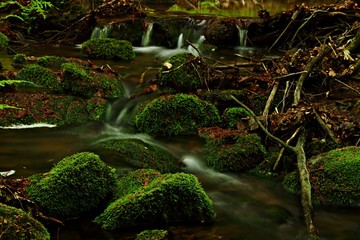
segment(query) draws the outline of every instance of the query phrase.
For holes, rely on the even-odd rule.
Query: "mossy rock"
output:
[[[160,87],[165,88],[169,88],[174,90],[178,92],[189,92],[194,91],[204,86],[201,72],[205,69],[197,65],[203,61],[199,60],[193,55],[189,53],[184,53],[182,54],[178,54],[171,57],[164,62],[158,74],[157,83]]]
[[[18,73],[16,77],[16,79],[21,80],[26,80],[42,86],[46,88],[53,89],[58,91],[62,91],[61,83],[57,80],[57,76],[50,70],[37,64],[29,64],[22,68]]]
[[[41,56],[43,57],[39,57],[37,60],[38,65],[49,68],[60,68],[63,63],[66,63],[66,59],[64,57],[56,56]]]
[[[166,230],[162,230],[155,229],[151,230],[145,230],[138,234],[137,235],[135,240],[167,240],[168,238],[168,231]]]
[[[239,173],[246,172],[252,169],[258,165],[264,158],[266,152],[264,147],[259,136],[255,134],[246,134],[248,135],[236,136],[230,136],[223,139],[214,140],[210,140],[204,145],[203,152],[204,156],[206,160],[206,164],[210,167],[216,170],[221,172],[232,173]]]
[[[26,54],[15,54],[13,57],[13,59],[14,63],[18,65],[22,65],[22,64],[26,63]]]
[[[87,107],[86,105],[87,111],[90,114],[90,118],[91,120],[100,121],[104,119],[109,105],[109,102],[107,101],[103,98],[97,97],[93,97],[87,101]]]
[[[136,57],[131,43],[125,40],[120,40],[109,38],[102,38],[100,39],[91,39],[86,41],[82,43],[81,54],[86,57],[97,58],[112,59],[116,59],[128,61],[132,60]]]
[[[360,147],[346,147],[344,148],[335,149],[310,159],[310,161],[315,163],[309,165],[310,179],[312,187],[313,203],[329,206],[346,207],[360,207]],[[299,179],[299,175],[296,171],[286,176],[283,182],[285,189],[293,193],[300,194],[301,190]]]
[[[119,198],[108,206],[102,214],[98,216],[95,220],[102,228],[107,229],[125,228],[131,226],[147,225],[180,222],[193,222],[200,223],[213,222],[216,216],[211,201],[201,186],[197,178],[193,174],[178,173],[173,174],[164,174],[152,179],[143,182],[141,187],[136,190],[130,186],[129,193]],[[140,175],[132,173],[124,177],[124,181],[120,180],[120,185],[123,184],[127,185],[132,182],[129,178],[141,178],[142,170],[139,171]]]
[[[30,199],[38,204],[40,209],[49,215],[62,218],[77,217],[92,210],[96,209],[113,194],[114,189],[116,185],[116,178],[115,169],[108,166],[102,161],[98,155],[88,152],[82,152],[64,158],[53,167],[48,173],[41,175],[36,175],[31,179],[33,180],[26,189],[27,194],[29,195]]]
[[[238,124],[243,122],[242,118],[245,118],[251,116],[249,112],[243,108],[239,107],[234,107],[230,108],[226,108],[222,116],[222,122],[225,127],[232,129],[236,129]]]
[[[85,101],[79,98],[73,96],[38,93],[27,93],[19,92],[13,93],[3,93],[0,97],[0,102],[8,103],[6,104],[14,107],[12,108],[7,108],[0,112],[0,126],[7,126],[23,124],[43,123],[54,124],[60,126],[74,126],[86,123],[94,119],[92,119],[87,110],[87,106]]]
[[[99,154],[103,154],[109,158],[116,158],[120,162],[125,162],[126,164],[136,168],[143,168],[154,169],[159,171],[163,173],[174,172],[178,171],[179,167],[177,161],[175,157],[165,150],[158,146],[146,143],[139,139],[109,139],[111,140],[101,141],[95,144],[92,149]]]
[[[7,47],[8,45],[9,40],[8,37],[4,34],[0,32],[0,50],[1,50]]]
[[[74,63],[63,63],[61,67],[63,74],[62,83],[64,89],[68,92],[73,95],[82,97],[87,98],[92,98],[96,94],[104,98],[109,99],[116,99],[123,96],[124,90],[120,80],[116,78],[110,78],[103,75],[94,73],[90,74],[84,69]]]
[[[204,101],[193,95],[181,94],[174,95],[169,95],[161,96],[148,103],[142,111],[137,114],[135,120],[138,131],[147,133],[147,134],[155,136],[163,136],[186,135],[195,134],[198,128],[213,126],[220,122],[220,117],[218,111],[214,105],[208,102]]]
[[[38,221],[32,217],[30,214],[23,211],[19,209],[0,203],[0,236],[2,240],[13,240],[17,239],[36,240],[50,240],[50,235],[46,228]]]

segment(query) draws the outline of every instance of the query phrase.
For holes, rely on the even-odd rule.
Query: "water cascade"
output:
[[[247,43],[247,38],[248,30],[246,29],[241,28],[238,24],[237,27],[239,34],[239,46],[242,47],[246,47]]]
[[[109,25],[104,26],[103,28],[97,27],[94,28],[91,35],[91,39],[97,38],[101,39],[102,38],[106,38],[108,37],[111,30],[111,26]]]
[[[146,47],[149,46],[153,29],[153,23],[150,23],[147,28],[144,35],[142,36],[142,40],[141,45],[142,47]]]

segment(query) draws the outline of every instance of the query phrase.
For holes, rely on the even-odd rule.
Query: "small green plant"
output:
[[[31,0],[29,4],[27,5],[23,5],[17,1],[7,0],[9,1],[1,2],[0,5],[0,10],[10,5],[12,5],[16,6],[20,9],[20,13],[10,13],[1,18],[0,19],[1,20],[9,19],[10,18],[14,18],[18,19],[23,22],[27,25],[29,25],[28,32],[30,32],[32,28],[32,23],[35,23],[39,16],[43,19],[46,19],[48,13],[47,9],[50,8],[54,8],[53,4],[49,1],[41,0]]]

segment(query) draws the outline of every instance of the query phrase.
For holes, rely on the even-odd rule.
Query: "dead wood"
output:
[[[308,234],[308,239],[313,239],[318,238],[318,233],[315,227],[313,219],[313,210],[311,196],[311,185],[309,175],[306,164],[306,157],[304,149],[304,145],[306,140],[304,128],[301,126],[299,132],[301,132],[295,147],[292,146],[273,135],[267,130],[259,120],[252,110],[247,107],[247,106],[231,95],[230,97],[249,112],[256,122],[266,135],[277,142],[285,148],[291,151],[296,154],[297,160],[297,165],[300,176],[301,190],[301,201],[304,217],[305,224],[307,228]]]

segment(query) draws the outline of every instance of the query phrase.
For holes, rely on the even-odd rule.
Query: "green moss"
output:
[[[115,175],[115,169],[111,168],[101,161],[98,155],[87,152],[82,152],[66,157],[59,162],[47,173],[40,179],[36,176],[26,190],[31,200],[36,202],[43,211],[51,216],[64,217],[76,217],[91,210],[95,209],[112,194],[116,184]]]
[[[137,128],[140,132],[144,132],[151,135],[159,136],[163,135],[166,136],[186,134],[195,134],[197,129],[201,127],[212,126],[220,122],[220,117],[216,107],[212,104],[201,100],[195,96],[184,94],[178,94],[174,95],[168,95],[159,97],[148,103],[142,111],[137,114],[135,120]]]
[[[166,230],[161,230],[156,229],[152,230],[145,230],[138,234],[137,235],[135,240],[166,240],[168,235],[168,231]]]
[[[24,64],[26,61],[26,54],[16,54],[13,56],[13,60],[15,64]]]
[[[99,121],[103,119],[105,117],[107,109],[109,105],[109,104],[104,98],[94,97],[87,101],[87,105],[86,107],[89,114],[91,120]]]
[[[123,87],[120,80],[116,78],[109,78],[100,74],[90,74],[79,66],[73,63],[65,63],[61,65],[63,73],[63,86],[65,90],[72,94],[76,96],[80,96],[86,98],[92,98],[97,92],[102,97],[109,99],[116,99],[122,96],[124,91]]]
[[[101,141],[94,146],[95,151],[99,151],[108,156],[115,156],[118,160],[126,163],[134,167],[139,168],[143,168],[154,169],[158,170],[163,173],[170,172],[174,172],[179,170],[176,159],[168,152],[161,148],[157,146],[146,143],[139,139],[113,139],[105,141]]]
[[[179,92],[188,92],[193,91],[204,86],[201,72],[202,73],[203,69],[198,64],[202,63],[200,59],[196,59],[196,57],[189,53],[183,53],[171,57],[164,63],[159,72],[157,82],[160,87],[173,89]]]
[[[330,206],[349,207],[360,207],[360,187],[358,183],[360,182],[360,147],[346,147],[344,148],[336,149],[316,157],[315,164],[309,165],[310,179],[312,187],[313,203]],[[298,171],[289,174],[285,177],[283,182],[285,189],[292,193],[300,194],[301,190]]]
[[[62,90],[62,88],[56,76],[53,72],[46,68],[40,66],[36,64],[31,64],[22,68],[18,73],[16,77],[16,79],[30,81],[34,83],[42,86],[48,88],[56,90]]]
[[[253,168],[262,161],[264,157],[266,152],[264,147],[261,143],[260,137],[255,134],[246,134],[248,135],[228,137],[225,139],[215,140],[211,140],[207,142],[204,146],[203,154],[206,160],[207,165],[212,168],[216,170],[221,172],[225,172],[238,173],[245,172]]]
[[[211,222],[215,220],[215,213],[213,209],[211,201],[206,194],[195,176],[190,174],[180,173],[174,174],[165,174],[158,177],[149,182],[144,182],[141,188],[135,192],[126,195],[111,203],[102,214],[96,217],[95,221],[105,229],[112,229],[124,227],[155,223],[159,224],[163,223],[178,222]],[[123,184],[129,184],[128,180]]]
[[[222,122],[227,128],[236,129],[239,122],[242,122],[242,118],[244,118],[250,116],[249,112],[244,109],[245,108],[237,107],[233,107],[231,108],[227,108],[224,112],[222,116]]]
[[[90,117],[87,111],[86,107],[84,103],[80,101],[71,101],[67,107],[67,110],[62,113],[66,114],[64,116],[65,124],[68,125],[72,125],[77,126],[85,123],[88,122]]]
[[[6,48],[8,45],[9,40],[7,36],[4,34],[0,32],[0,50]]]
[[[43,56],[38,58],[37,62],[40,66],[52,68],[60,68],[62,64],[66,62],[66,59],[64,57],[56,56]]]
[[[311,180],[313,188],[317,190],[315,192],[323,205],[346,206],[354,206],[359,207],[360,205],[360,147],[345,147],[347,148],[336,149],[327,153],[315,163],[313,167],[311,167],[311,174],[312,178]]]
[[[44,226],[40,222],[35,219],[29,214],[19,209],[0,203],[0,236],[2,240],[13,240],[17,239],[36,240],[50,240],[50,235]]]
[[[135,52],[133,51],[132,44],[125,40],[120,40],[108,38],[104,38],[100,39],[92,39],[85,41],[82,45],[81,53],[83,56],[95,58],[116,59],[129,61],[135,58]]]

